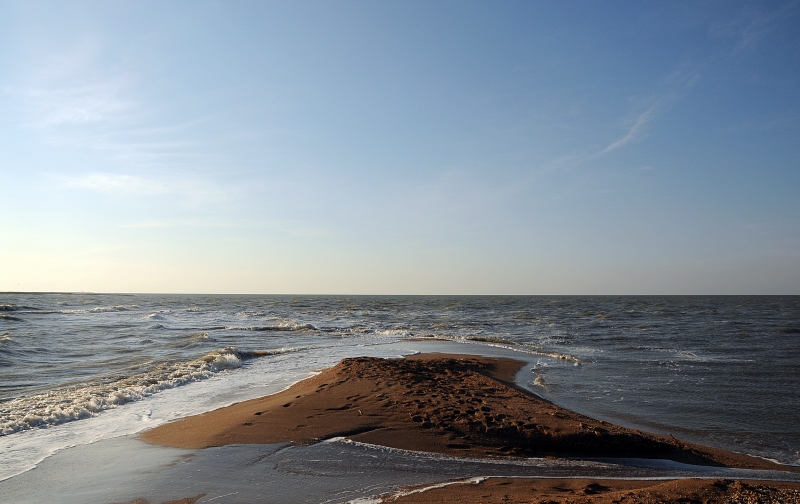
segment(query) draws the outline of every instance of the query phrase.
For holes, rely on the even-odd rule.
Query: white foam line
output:
[[[514,352],[532,355],[537,355],[547,357],[558,360],[572,362],[575,366],[579,366],[583,361],[579,358],[573,355],[556,352],[547,352],[543,350],[538,350],[523,343],[519,345],[512,345],[488,341],[470,339],[463,337],[455,337],[451,338],[442,336],[443,337],[435,337],[430,339],[442,341],[448,341],[463,344],[468,344],[498,348]]]
[[[431,490],[458,484],[478,484],[488,479],[488,477],[482,476],[462,480],[446,482],[415,489],[413,490],[401,491],[394,493],[391,497],[396,500],[397,498],[418,493],[422,493]]]
[[[214,500],[229,496],[238,494],[240,492],[236,491],[238,492],[234,492],[227,494],[218,496],[207,500],[207,502],[210,502]]]
[[[193,381],[181,386],[167,388],[137,401],[131,401],[98,412],[90,418],[48,425],[44,428],[27,429],[0,436],[0,452],[2,459],[0,466],[0,483],[32,469],[56,453],[73,446],[90,444],[96,441],[135,434],[166,422],[201,413],[251,399],[273,395],[288,389],[295,384],[309,378],[334,365],[343,358],[364,355],[363,350],[349,345],[304,346],[284,349],[271,354],[279,359],[252,359],[252,363],[245,367],[228,369],[207,379]],[[382,351],[366,352],[387,357],[395,356],[396,349]],[[302,356],[285,358],[287,354]]]
[[[336,443],[347,444],[366,449],[377,451],[433,460],[445,460],[459,462],[469,462],[487,465],[508,465],[538,467],[553,465],[551,459],[539,457],[509,457],[501,459],[489,458],[463,457],[432,452],[410,450],[356,441],[346,437],[335,437],[324,440],[320,443]],[[558,459],[571,467],[596,468],[605,468],[614,467],[620,464],[598,460],[572,459]]]
[[[449,481],[411,490],[403,490],[394,492],[383,497],[379,496],[375,497],[360,498],[349,501],[345,504],[381,504],[388,501],[386,499],[396,500],[401,497],[419,493],[423,493],[432,490],[458,484],[478,484],[489,478],[481,476],[463,480]]]

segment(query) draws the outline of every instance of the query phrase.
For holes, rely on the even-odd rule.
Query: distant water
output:
[[[151,403],[168,392],[175,417],[218,405],[196,399],[214,394],[232,398],[237,390],[250,389],[252,395],[271,372],[294,376],[348,355],[375,353],[370,347],[422,338],[470,343],[470,348],[506,348],[522,355],[532,368],[519,383],[562,406],[618,423],[800,465],[800,297],[650,297],[490,296],[456,297],[96,295],[75,294],[0,294],[0,442],[20,460],[39,457],[34,445],[50,446],[51,451],[77,442],[54,427],[101,420],[119,408],[143,405],[134,413],[114,417],[114,429],[126,430],[120,424],[146,421],[153,410]]]

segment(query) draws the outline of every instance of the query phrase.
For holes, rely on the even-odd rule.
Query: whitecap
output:
[[[24,430],[50,426],[94,416],[105,410],[115,408],[126,403],[141,400],[156,393],[193,382],[207,379],[222,371],[238,368],[247,359],[300,351],[298,348],[283,348],[275,350],[253,351],[241,351],[232,347],[212,351],[197,360],[173,363],[161,363],[144,372],[110,381],[104,381],[83,386],[52,390],[48,392],[14,399],[0,403],[0,435],[7,435]]]

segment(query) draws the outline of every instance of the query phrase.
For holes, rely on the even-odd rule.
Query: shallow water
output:
[[[273,391],[350,355],[394,356],[424,348],[414,338],[435,338],[440,344],[481,353],[506,349],[530,363],[518,377],[519,383],[558,404],[602,419],[800,465],[800,377],[800,297],[418,297],[95,295],[69,294],[34,295],[0,294],[0,447],[5,458],[0,479],[24,471],[61,448],[133,433],[151,425]]]
[[[479,460],[467,459],[393,449],[349,441],[339,438],[309,446],[269,445],[236,445],[198,450],[184,450],[152,446],[127,436],[66,450],[47,460],[34,470],[0,483],[0,492],[9,502],[24,503],[59,502],[65,504],[105,504],[145,498],[152,502],[161,502],[206,494],[199,502],[233,503],[345,503],[395,491],[402,486],[434,484],[457,480],[497,476],[554,478],[577,477],[620,479],[719,478],[800,480],[800,475],[765,471],[740,470],[695,466],[662,461],[627,460],[624,464],[613,460],[581,461],[577,460],[529,459]]]
[[[246,503],[343,503],[396,491],[398,487],[495,476],[513,477],[566,478],[572,477],[625,479],[716,478],[800,481],[800,475],[760,471],[694,466],[665,461],[637,460],[593,460],[514,459],[494,460],[467,459],[393,449],[349,441],[339,438],[308,446],[270,445],[232,445],[201,450],[185,450],[155,446],[124,436],[66,450],[50,458],[34,470],[0,483],[0,491],[5,499],[19,504],[49,502],[85,504],[107,504],[111,502],[128,502],[141,497],[155,503],[205,494],[199,502]]]

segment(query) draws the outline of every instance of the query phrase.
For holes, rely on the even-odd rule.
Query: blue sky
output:
[[[247,293],[474,294],[800,294],[800,2],[134,2],[43,3],[0,1],[0,290]]]

